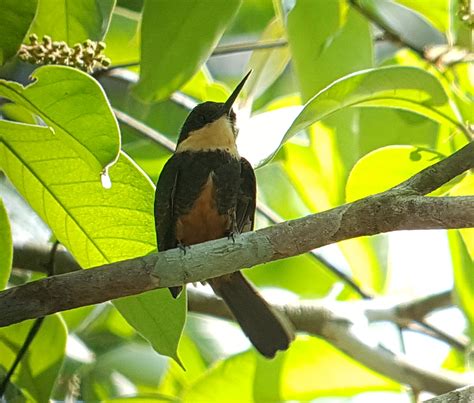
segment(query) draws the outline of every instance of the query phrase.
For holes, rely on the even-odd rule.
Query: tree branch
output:
[[[467,403],[471,402],[474,395],[474,386],[467,386],[461,389],[451,391],[441,396],[438,396],[431,399],[425,401],[425,403]]]
[[[274,307],[283,311],[294,324],[297,330],[311,333],[324,338],[356,360],[375,370],[380,370],[373,363],[384,362],[380,373],[406,384],[414,384],[421,389],[430,391],[434,393],[441,393],[461,386],[466,383],[464,378],[426,370],[410,364],[404,356],[398,356],[377,345],[368,345],[359,339],[361,327],[365,326],[367,334],[371,333],[366,324],[381,321],[389,321],[395,324],[406,325],[409,319],[421,319],[434,310],[452,306],[451,293],[447,291],[412,301],[397,303],[382,298],[360,301],[305,301],[289,305],[278,305]],[[195,312],[227,319],[233,319],[230,313],[223,301],[212,295],[207,295],[190,288],[188,292],[189,310]],[[21,269],[37,270],[38,263],[47,259],[48,248],[36,246],[20,246],[16,245],[14,256],[14,267],[21,265]],[[57,270],[64,272],[77,269],[76,265],[72,265],[66,258],[61,263],[55,266]],[[357,326],[358,330],[357,334],[339,326],[342,321],[348,327]]]
[[[367,319],[373,319],[373,312],[378,310],[385,311],[384,304],[377,300],[349,302],[309,302],[301,301],[295,304],[274,307],[285,313],[292,322],[297,331],[309,333],[323,338],[350,357],[375,371],[403,384],[408,384],[418,390],[423,390],[439,394],[464,386],[473,380],[465,376],[451,373],[447,371],[436,372],[411,364],[404,356],[395,354],[372,340],[368,337],[363,340],[360,336],[361,328],[365,325],[369,334],[369,330],[365,323]],[[227,319],[233,319],[224,302],[212,295],[208,295],[189,289],[189,307],[190,311],[214,316]],[[371,310],[372,314],[367,314],[367,310]]]
[[[94,304],[121,297],[140,293],[153,289],[180,285],[186,283],[197,282],[267,262],[298,255],[321,246],[358,236],[371,235],[394,230],[460,228],[474,227],[474,196],[429,198],[422,196],[400,196],[389,191],[317,214],[279,224],[253,232],[241,234],[232,243],[227,238],[195,245],[184,255],[179,248],[89,269],[38,280],[0,292],[0,327],[37,317],[82,306]]]
[[[301,254],[319,247],[351,238],[398,230],[457,228],[474,227],[474,196],[450,197],[426,197],[415,194],[418,187],[406,192],[403,184],[392,189],[321,213],[282,223],[253,232],[245,233],[236,237],[235,243],[222,239],[195,245],[184,255],[179,248],[81,271],[55,276],[29,283],[0,292],[0,327],[14,323],[81,306],[93,304],[162,287],[177,286],[185,283],[196,282],[267,262]],[[453,155],[414,176],[410,181],[424,183],[426,175],[439,183],[439,175],[447,182],[461,172],[450,164],[459,165],[459,153],[468,161],[463,167],[469,170],[474,164],[474,143],[470,143]],[[426,191],[427,187],[421,186],[422,192]]]

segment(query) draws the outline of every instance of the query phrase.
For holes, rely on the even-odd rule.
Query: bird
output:
[[[211,240],[227,237],[230,241],[240,233],[253,230],[255,217],[256,201],[256,178],[251,164],[238,153],[236,142],[238,131],[236,124],[236,115],[232,107],[251,72],[250,70],[224,103],[208,101],[198,104],[189,114],[185,120],[180,132],[175,151],[163,167],[156,185],[154,211],[158,250],[162,251],[179,247],[186,253],[186,249],[192,245]],[[290,322],[284,315],[276,311],[270,306],[241,272],[237,272],[206,280],[218,296],[223,299],[246,336],[258,351],[267,358],[272,358],[280,350],[286,350],[294,338],[294,333]],[[175,298],[182,292],[182,286],[170,287],[171,295]]]

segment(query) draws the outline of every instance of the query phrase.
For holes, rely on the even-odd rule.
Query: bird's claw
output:
[[[178,248],[182,251],[184,255],[186,255],[187,249],[187,248],[190,249],[190,246],[188,245],[182,244],[184,243],[179,242],[178,244]]]

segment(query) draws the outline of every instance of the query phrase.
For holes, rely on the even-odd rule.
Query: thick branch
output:
[[[180,249],[176,249],[93,268],[43,279],[0,292],[0,327],[53,313],[82,306],[94,304],[121,297],[136,294],[156,288],[174,286],[185,283],[196,282],[267,262],[301,254],[324,245],[355,237],[402,229],[429,229],[474,227],[474,196],[429,198],[422,196],[399,196],[391,190],[327,211],[238,236],[233,244],[227,238],[195,245],[184,255]]]
[[[456,390],[451,391],[441,396],[437,396],[424,402],[426,403],[468,403],[473,401],[474,391],[474,386],[466,386],[466,387]]]
[[[412,364],[404,357],[393,353],[379,345],[362,340],[360,336],[360,325],[355,318],[367,318],[365,307],[369,307],[373,311],[377,311],[378,300],[362,301],[358,306],[354,306],[354,302],[338,302],[330,303],[300,302],[296,304],[275,307],[285,313],[294,325],[296,330],[322,337],[347,355],[368,367],[403,384],[408,384],[418,390],[423,390],[439,394],[464,386],[472,379],[445,371],[435,372]],[[213,315],[217,317],[231,319],[231,315],[224,303],[215,296],[204,294],[190,290],[189,295],[189,309],[194,312]],[[353,329],[355,325],[358,329],[358,334]],[[382,305],[381,310],[385,310]]]
[[[162,287],[175,286],[191,282],[196,282],[267,262],[301,254],[319,247],[347,239],[397,230],[460,228],[474,227],[474,196],[452,197],[427,197],[414,194],[418,190],[426,191],[426,186],[416,187],[407,192],[403,184],[390,190],[321,213],[282,223],[263,229],[238,236],[233,244],[227,238],[195,245],[184,255],[180,248],[89,269],[43,279],[0,292],[0,327],[53,313],[82,306],[94,304]],[[440,185],[439,176],[445,183],[460,173],[456,167],[462,164],[463,168],[470,169],[474,164],[474,142],[451,156],[414,176],[410,181],[424,183],[426,177]],[[464,158],[459,161],[459,153]]]

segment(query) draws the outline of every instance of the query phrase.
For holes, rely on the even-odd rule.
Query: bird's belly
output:
[[[204,186],[199,196],[193,204],[191,210],[177,219],[176,224],[176,237],[179,242],[184,245],[191,245],[223,237],[228,234],[231,226],[231,219],[229,215],[223,215],[219,214],[215,197],[215,190],[211,175]]]

